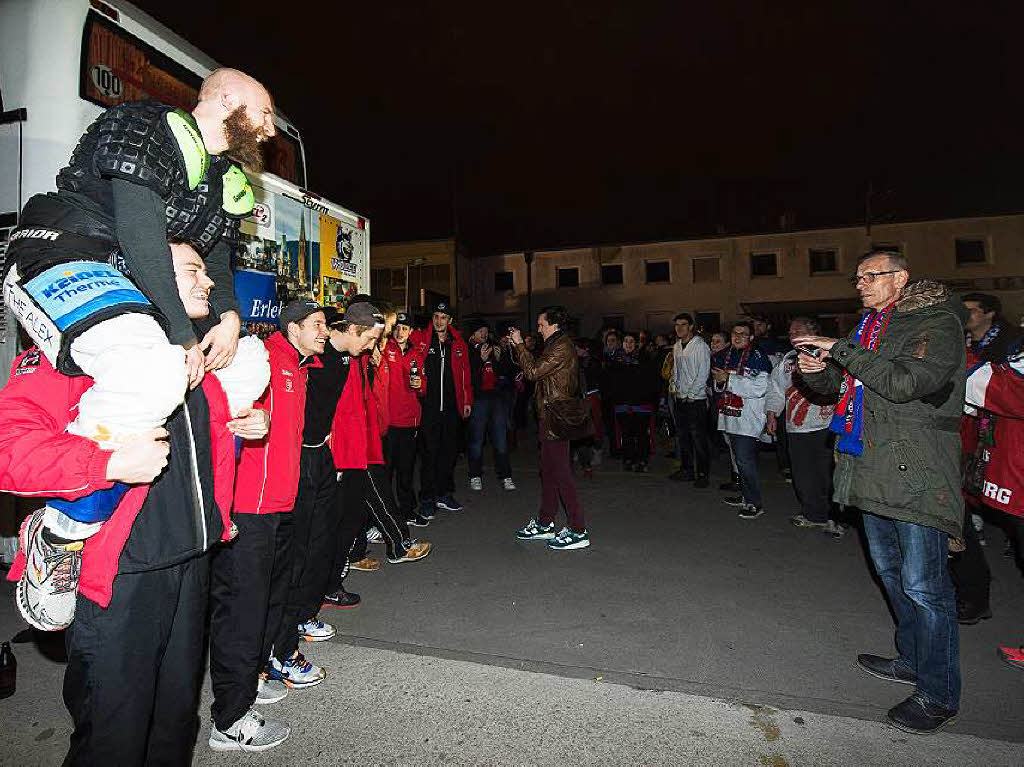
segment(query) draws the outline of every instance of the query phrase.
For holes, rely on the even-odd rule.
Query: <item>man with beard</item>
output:
[[[240,219],[251,212],[254,196],[243,171],[227,159],[230,155],[259,170],[261,143],[275,134],[271,96],[261,84],[241,72],[220,68],[204,81],[192,114],[154,102],[129,102],[106,110],[87,130],[57,180],[57,192],[31,197],[11,238],[4,281],[4,300],[58,373],[88,376],[95,379],[67,430],[109,449],[160,426],[184,401],[186,388],[196,388],[206,372],[228,366],[236,354],[240,325],[229,262]],[[85,540],[96,533],[127,489],[120,483],[76,501],[56,500],[35,515],[24,544],[42,561],[57,562],[64,553],[77,558]],[[216,287],[210,298],[212,315],[200,340],[179,298],[168,241],[188,244],[201,256]],[[49,567],[28,569],[19,590],[27,597],[18,601],[27,620],[41,629],[60,629],[72,622],[74,602],[60,597],[60,582]]]

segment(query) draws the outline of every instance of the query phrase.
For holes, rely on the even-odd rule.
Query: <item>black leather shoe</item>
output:
[[[357,606],[361,602],[361,598],[358,594],[347,592],[343,587],[337,591],[327,595],[324,598],[324,606],[339,608],[352,608]]]
[[[916,685],[917,681],[916,674],[900,666],[898,658],[886,658],[869,654],[858,654],[857,659],[857,665],[868,674],[878,678],[903,684]]]
[[[694,477],[693,475],[680,469],[667,476],[669,480],[676,481],[693,481]]]
[[[893,726],[901,730],[916,734],[931,734],[948,725],[955,723],[957,711],[943,708],[927,702],[916,693],[888,711],[886,720]]]

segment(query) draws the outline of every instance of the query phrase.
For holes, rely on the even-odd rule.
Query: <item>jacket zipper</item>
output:
[[[440,390],[440,411],[444,412],[444,390],[445,388],[443,383],[445,356],[445,347],[443,343],[441,343],[439,338],[440,362],[440,372],[439,376]]]
[[[199,538],[201,542],[201,551],[206,551],[208,547],[208,533],[206,523],[205,507],[203,497],[202,488],[198,472],[198,463],[191,420],[187,403],[183,407],[187,426],[190,457],[190,465],[196,502],[195,506]]]

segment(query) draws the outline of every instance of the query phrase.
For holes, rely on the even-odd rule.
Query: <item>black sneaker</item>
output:
[[[643,462],[638,462],[634,467],[634,471],[637,473],[646,473],[648,470],[647,464]]]
[[[452,494],[448,494],[438,499],[436,503],[437,508],[452,512],[458,512],[463,510],[462,504],[457,501]]]
[[[338,590],[329,594],[324,597],[323,605],[327,607],[342,608],[352,608],[358,606],[361,601],[361,597],[357,594],[348,592],[343,588],[339,588]]]
[[[738,517],[742,519],[755,519],[763,515],[764,511],[763,507],[747,503],[743,505],[743,506],[738,513]]]
[[[693,481],[695,476],[681,469],[680,469],[668,475],[668,479],[674,481]]]
[[[927,702],[916,693],[888,711],[887,720],[891,725],[901,730],[916,734],[931,734],[948,725],[955,723],[958,711],[943,708]]]
[[[723,498],[723,502],[730,506],[739,507],[743,507],[747,504],[742,496],[728,496]]]
[[[413,512],[411,517],[407,518],[407,525],[415,527],[427,527],[431,521],[419,513]]]
[[[917,685],[917,678],[915,673],[899,665],[899,658],[884,658],[880,656],[869,654],[859,654],[856,661],[859,668],[876,678],[908,685]]]
[[[694,482],[694,488],[701,489],[708,488],[710,483],[709,482],[709,478],[705,475],[697,476]]]
[[[419,515],[423,518],[429,521],[435,518],[437,505],[436,500],[432,498],[425,498],[421,500]]]

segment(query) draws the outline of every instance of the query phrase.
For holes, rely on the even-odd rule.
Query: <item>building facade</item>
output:
[[[859,299],[849,281],[860,255],[873,246],[897,247],[909,260],[912,277],[944,281],[959,292],[980,291],[1000,296],[1007,319],[1016,324],[1024,313],[1024,214],[874,225],[869,234],[864,227],[857,227],[534,252],[529,268],[522,252],[458,259],[460,315],[478,314],[500,324],[510,322],[532,328],[533,318],[527,319],[528,304],[534,314],[547,304],[562,303],[577,320],[576,332],[591,336],[606,324],[658,333],[670,331],[673,316],[680,311],[691,312],[706,331],[746,314],[769,316],[776,328],[784,328],[795,314],[813,314],[823,318],[826,331],[844,333],[859,316]],[[532,291],[527,291],[528,267],[531,271]]]
[[[448,239],[376,244],[371,244],[370,252],[371,274],[371,293],[392,302],[395,306],[405,308],[417,315],[425,314],[438,300],[445,300],[457,307],[458,301],[455,264],[457,249],[455,239]]]

